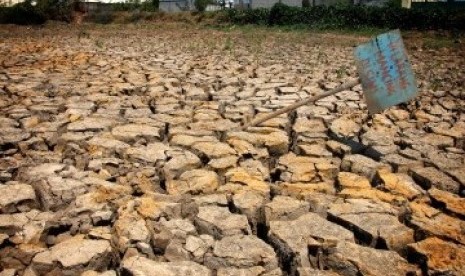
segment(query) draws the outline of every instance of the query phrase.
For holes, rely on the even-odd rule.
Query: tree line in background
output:
[[[387,5],[382,7],[358,5],[314,6],[307,0],[302,0],[302,7],[291,7],[278,2],[270,9],[261,8],[257,9],[229,9],[215,12],[218,24],[236,24],[243,25],[247,24],[277,26],[303,25],[314,28],[325,29],[336,29],[345,28],[349,29],[368,28],[397,28],[409,30],[415,29],[424,30],[438,30],[442,29],[465,30],[465,8],[461,7],[448,8],[447,6],[432,5],[424,8],[406,9],[400,7],[400,0],[393,0]],[[83,12],[82,3],[77,0],[26,0],[25,2],[17,4],[11,7],[0,7],[0,23],[24,24],[42,24],[48,20],[55,20],[72,22],[74,12]],[[158,12],[160,0],[150,0],[142,2],[138,0],[133,0],[125,3],[116,3],[111,5],[111,10],[109,14],[105,13],[101,19],[94,22],[108,23],[112,21],[111,11],[125,11],[136,12],[133,22],[140,18],[138,14],[142,11],[147,12]],[[197,11],[204,11],[209,4],[226,5],[226,0],[195,0],[194,4]]]
[[[336,29],[345,28],[349,29],[372,28],[388,28],[386,29],[398,28],[406,30],[449,30],[453,29],[460,30],[465,30],[465,7],[459,7],[435,6],[413,9],[409,9],[401,8],[399,3],[391,2],[385,6],[346,5],[324,6],[291,7],[280,3],[275,4],[271,9],[231,10],[227,11],[228,21],[234,24],[275,25],[281,26],[300,25],[304,25],[310,27],[324,29]]]
[[[31,25],[42,24],[49,20],[56,20],[70,22],[73,10],[74,10],[76,3],[75,1],[61,0],[26,0],[26,1],[16,4],[10,7],[0,7],[0,24],[8,24]]]
[[[83,3],[79,0],[24,0],[26,1],[14,5],[10,7],[2,6],[0,2],[0,24],[18,24],[22,25],[37,24],[42,24],[48,20],[56,20],[68,22],[72,21],[73,12],[80,10],[79,5]],[[144,1],[138,0],[129,0],[125,2],[112,3],[110,8],[114,11],[134,11],[155,12],[159,11],[160,0],[148,0]],[[194,0],[193,3],[196,10],[201,12],[205,11],[209,4],[223,5],[223,8],[226,4],[226,0]]]

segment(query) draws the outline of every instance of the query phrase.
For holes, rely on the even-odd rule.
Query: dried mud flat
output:
[[[426,49],[414,38],[406,40],[422,94],[416,100],[369,117],[359,87],[299,109],[244,132],[233,129],[256,114],[269,112],[312,94],[334,87],[356,72],[352,58],[353,46],[364,41],[365,37],[257,30],[247,31],[225,31],[169,24],[132,26],[49,26],[42,28],[1,27],[0,39],[0,275],[377,275],[465,275],[465,113],[465,59],[463,49]]]

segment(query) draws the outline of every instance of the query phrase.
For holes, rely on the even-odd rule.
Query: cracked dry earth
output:
[[[406,39],[422,95],[410,103],[394,107],[381,114],[368,116],[359,87],[323,100],[245,131],[233,130],[257,114],[269,112],[307,96],[327,90],[356,75],[352,55],[353,46],[366,41],[366,37],[269,31],[223,31],[168,24],[163,26],[85,26],[83,31],[71,26],[49,26],[38,29],[4,26],[0,32],[0,263],[1,275],[219,275],[345,275],[465,275],[465,176],[464,51],[426,49],[415,39]]]

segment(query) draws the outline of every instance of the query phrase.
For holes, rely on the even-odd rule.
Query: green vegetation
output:
[[[70,22],[72,18],[72,12],[74,8],[74,5],[79,2],[72,0],[36,0],[36,4],[35,9],[38,13],[42,14],[47,20],[54,20]]]
[[[122,23],[130,23],[145,20],[153,20],[180,21],[193,24],[201,23],[212,26],[236,25],[240,26],[251,25],[279,27],[282,31],[293,31],[302,29],[321,30],[334,30],[346,32],[359,32],[363,34],[375,33],[381,30],[399,28],[403,30],[465,30],[465,8],[434,5],[423,8],[407,9],[400,8],[400,0],[392,0],[384,7],[341,4],[333,6],[311,6],[310,0],[302,0],[303,8],[293,7],[278,3],[270,9],[231,9],[215,12],[204,12],[207,6],[213,0],[195,0],[194,5],[199,12],[190,12],[167,14],[159,11],[159,0],[152,0],[141,2],[141,0],[131,0],[124,3],[115,3],[105,9],[88,14],[86,20],[96,23],[105,24],[113,22]],[[48,20],[57,20],[71,22],[73,11],[76,6],[77,0],[36,0],[37,5],[32,5],[30,0],[10,7],[0,7],[0,23],[25,24],[41,24]]]
[[[159,10],[159,0],[151,0],[142,2],[139,0],[130,0],[125,2],[113,3],[111,8],[115,11],[140,11],[155,12]]]
[[[197,11],[202,12],[204,12],[209,4],[213,3],[212,2],[211,0],[195,0],[194,3],[194,5]]]
[[[39,0],[35,1],[27,0],[25,2],[19,3],[11,7],[0,7],[0,24],[36,25],[45,23],[48,20],[56,20],[70,22],[72,14],[73,6],[75,2],[71,0]]]
[[[310,0],[302,0],[302,7],[305,8],[311,7],[311,5]]]
[[[424,9],[403,9],[394,4],[383,7],[377,7],[357,5],[318,6],[305,8],[293,7],[278,3],[270,9],[240,10],[229,10],[227,19],[234,24],[249,24],[279,26],[302,25],[320,29],[339,29],[343,28],[356,29],[378,28],[387,29],[399,28],[406,30],[412,30],[416,29],[420,30],[457,29],[465,29],[465,9],[461,8],[457,8],[449,9],[445,7],[440,7]]]
[[[32,25],[43,24],[47,19],[36,7],[32,6],[30,0],[22,3],[17,4],[11,7],[0,7],[0,24],[9,24],[28,25]]]
[[[104,11],[98,11],[94,13],[93,13],[88,16],[87,21],[99,24],[109,24],[113,22],[115,18],[115,16],[112,12]],[[133,16],[132,14],[131,17]]]

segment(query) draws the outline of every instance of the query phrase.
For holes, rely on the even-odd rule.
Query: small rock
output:
[[[216,241],[213,252],[213,256],[205,258],[205,264],[212,269],[218,269],[222,267],[227,267],[248,268],[257,266],[261,266],[268,272],[279,268],[277,259],[274,250],[271,246],[255,236],[249,235],[237,235],[225,237],[217,242]]]
[[[346,138],[355,136],[360,132],[361,128],[359,124],[348,118],[342,117],[335,119],[331,124],[329,128],[332,133],[337,137],[342,137]]]
[[[127,149],[126,152],[127,155],[137,160],[140,160],[144,162],[152,163],[156,163],[160,161],[164,161],[167,157],[167,152],[170,148],[166,145],[162,143],[154,142],[156,143],[151,143],[144,147],[132,147]]]
[[[432,167],[425,167],[423,168],[411,168],[410,172],[414,180],[420,184],[420,185],[426,189],[433,187],[446,191],[456,194],[459,194],[460,188],[460,184],[455,181],[451,178],[443,173]]]
[[[106,118],[91,117],[87,117],[82,120],[70,123],[67,127],[68,132],[69,131],[99,131],[108,129],[116,123],[113,120]]]
[[[26,140],[31,137],[31,133],[30,133],[18,128],[2,128],[2,132],[0,136],[0,145],[11,144],[16,144],[21,141]]]
[[[214,206],[203,206],[199,208],[199,212],[195,219],[195,223],[201,233],[205,233],[213,236],[217,239],[227,236],[241,234],[251,234],[251,230],[246,216],[232,213],[226,208]]]
[[[455,169],[453,170],[449,170],[448,173],[452,177],[461,184],[462,190],[465,188],[465,171],[462,169]],[[462,193],[462,195],[465,195],[465,194]]]
[[[44,231],[46,226],[48,226],[48,223],[52,222],[54,217],[53,213],[45,212],[40,212],[34,208],[33,210],[24,213],[4,214],[0,214],[0,226],[1,232],[6,234],[10,236],[9,241],[16,244],[27,243],[38,243],[41,236]]]
[[[333,195],[316,192],[306,196],[305,200],[309,203],[310,207],[310,211],[316,213],[321,216],[325,218],[327,217],[327,211],[330,205],[340,199],[339,198]]]
[[[387,115],[391,120],[396,121],[404,121],[410,118],[410,114],[408,111],[400,109],[390,108],[387,113]]]
[[[347,172],[339,172],[337,180],[338,180],[339,186],[343,189],[349,188],[354,189],[360,188],[361,189],[371,188],[370,182],[366,177],[358,175],[353,173]]]
[[[259,266],[254,266],[256,267],[244,268],[220,268],[217,272],[217,276],[270,276],[275,276],[282,275],[281,269],[277,269],[273,271],[266,273],[265,269],[264,268]]]
[[[266,199],[261,195],[257,193],[251,192],[243,192],[245,193],[240,193],[233,195],[232,200],[235,208],[242,214],[246,215],[253,228],[253,232],[257,234],[257,228],[259,223],[264,223],[263,205]]]
[[[211,276],[212,274],[210,270],[206,267],[190,261],[172,262],[158,262],[142,257],[138,256],[134,256],[123,260],[121,264],[123,271],[126,271],[132,275],[151,276],[149,275],[166,276],[182,275],[199,276]]]
[[[88,270],[81,274],[80,276],[117,276],[116,272],[113,270],[106,271],[102,272],[98,272],[93,270]]]
[[[340,156],[351,153],[351,147],[345,144],[332,140],[330,140],[326,142],[326,145],[331,152],[336,155]]]
[[[281,220],[287,221],[296,219],[302,215],[308,212],[310,207],[308,202],[298,200],[290,197],[284,196],[275,196],[271,202],[266,204],[264,209],[265,213],[266,222],[268,225],[270,221]]]
[[[396,195],[373,188],[362,189],[358,188],[352,189],[354,188],[347,188],[342,190],[338,194],[338,196],[349,199],[368,199],[373,201],[377,201],[386,202],[395,205],[399,205],[404,203],[408,200],[405,197]]]
[[[348,228],[355,229],[365,240],[361,241],[368,244],[375,245],[381,242],[386,245],[388,249],[402,252],[406,245],[414,241],[414,231],[406,226],[400,223],[397,217],[397,212],[388,205],[360,199],[350,199],[343,203],[333,203],[328,211],[328,215],[332,218]]]
[[[439,147],[450,147],[454,146],[454,140],[452,137],[440,135],[433,133],[428,133],[422,137],[417,139],[416,143],[421,144],[425,144],[434,146]]]
[[[223,207],[227,207],[228,203],[228,200],[225,194],[212,194],[210,195],[196,196],[193,198],[195,202],[198,206],[213,205],[215,205]]]
[[[32,117],[25,118],[20,120],[21,122],[22,127],[26,129],[29,129],[34,127],[40,123],[40,118],[36,116],[30,116]]]
[[[147,142],[152,142],[161,139],[160,130],[159,128],[147,125],[137,124],[128,124],[126,125],[122,125],[114,127],[111,132],[114,137],[125,142],[130,143],[134,142],[141,138],[145,138]]]
[[[81,181],[69,178],[65,178],[58,176],[52,176],[45,179],[37,182],[33,184],[41,200],[42,205],[45,210],[52,210],[54,211],[65,206],[73,201],[78,196],[87,192],[88,190],[88,185]]]
[[[422,203],[416,203],[412,202],[410,205],[411,213],[412,211],[410,222],[417,231],[420,236],[429,236],[433,235],[458,242],[465,245],[465,235],[463,235],[463,229],[465,228],[465,224],[462,220],[454,218],[443,213],[441,211]]]
[[[21,183],[10,182],[5,185],[0,185],[0,213],[12,213],[20,211],[21,212],[26,212],[32,209],[38,207],[36,196],[33,188],[29,185]]]
[[[214,243],[214,239],[212,236],[206,235],[201,235],[200,237],[192,236],[188,236],[186,240],[185,247],[186,250],[194,257],[194,261],[201,262],[203,262],[204,255],[212,248]]]
[[[141,197],[137,202],[139,204],[136,208],[137,212],[145,219],[148,219],[156,221],[162,217],[171,218],[176,218],[181,216],[182,208],[181,204],[177,202],[172,202],[168,199],[158,198],[152,194],[153,195]]]
[[[113,216],[113,212],[111,211],[95,211],[91,216],[92,221],[94,225],[96,225],[100,223],[103,223],[110,222]]]
[[[313,133],[317,132],[318,133],[322,133],[326,132],[327,129],[322,119],[308,119],[305,117],[298,117],[295,122],[293,126],[293,130],[297,133],[299,134],[303,133],[307,134],[308,133]]]
[[[322,261],[326,267],[341,275],[352,276],[360,275],[361,272],[365,275],[384,275],[388,276],[407,275],[417,275],[419,272],[417,268],[410,264],[395,252],[391,251],[382,250],[361,246],[350,242],[342,241],[329,251],[330,252]]]
[[[188,171],[183,173],[178,180],[168,180],[166,184],[166,188],[169,194],[177,195],[191,193],[189,194],[210,193],[214,192],[219,185],[218,175],[214,171],[202,170],[198,170],[194,170]]]
[[[311,268],[298,268],[298,275],[301,276],[338,276],[341,274],[338,274],[332,271],[326,270],[318,270]]]
[[[463,157],[463,153],[456,153],[440,151],[433,151],[425,153],[428,159],[427,163],[428,162],[432,163],[433,165],[443,171],[450,170],[458,169],[459,170],[465,167],[465,161]],[[465,140],[465,136],[464,134],[464,138]],[[451,149],[453,148],[449,148],[447,149]]]
[[[375,175],[378,170],[386,170],[390,171],[390,166],[386,164],[379,163],[365,156],[356,154],[357,155],[346,155],[343,159],[341,165],[341,170],[346,171],[350,171],[350,172],[362,175],[366,177],[371,181]]]
[[[249,128],[249,132],[227,132],[227,139],[233,139],[233,138],[246,141],[257,147],[261,146],[265,146],[271,154],[285,154],[288,150],[288,143],[289,139],[287,134],[283,131],[271,128]]]
[[[293,152],[288,154],[280,157],[279,160],[279,165],[278,169],[282,171],[281,176],[281,181],[292,182],[311,182],[317,175],[317,171],[314,160],[312,158],[300,156],[296,156]]]
[[[409,158],[403,157],[402,155],[396,154],[388,154],[384,156],[383,155],[382,160],[392,166],[393,170],[396,172],[402,173],[406,173],[412,168],[418,167],[422,167],[423,166],[423,162],[418,160],[414,160]]]
[[[35,269],[41,274],[51,271],[54,267],[59,266],[64,273],[80,273],[88,269],[101,270],[107,267],[112,260],[112,249],[109,241],[103,240],[92,240],[84,239],[84,236],[79,235],[62,242],[43,252],[39,253],[33,258],[32,263]]]
[[[405,174],[396,174],[388,172],[383,171],[379,171],[378,174],[383,189],[386,190],[395,195],[400,195],[405,197],[410,200],[414,199],[414,198],[419,196],[425,194],[425,191],[414,182],[412,178]]]
[[[299,145],[298,147],[299,149],[304,155],[312,157],[332,157],[332,153],[331,152],[327,150],[325,146],[320,144],[315,144],[307,145],[303,144],[305,145]]]
[[[184,261],[189,261],[190,259],[190,254],[183,246],[183,241],[176,239],[171,239],[165,249],[165,254],[163,255],[165,259],[171,262]]]
[[[192,148],[206,155],[208,158],[213,159],[222,157],[236,154],[236,151],[227,144],[226,143],[216,142],[197,142],[192,145]]]
[[[180,152],[177,151],[169,154],[171,158],[163,167],[164,177],[167,179],[174,179],[179,177],[183,173],[190,170],[196,169],[200,167],[201,163],[200,159],[194,154],[189,151],[185,150]]]
[[[228,181],[226,185],[221,186],[218,190],[224,191],[228,188],[230,188],[232,194],[243,192],[251,191],[259,193],[264,196],[268,197],[270,192],[270,185],[266,182],[264,180],[262,176],[257,174],[252,174],[248,172],[245,168],[240,167],[228,170],[225,175],[227,181]]]
[[[435,202],[439,203],[444,206],[448,210],[460,216],[465,217],[465,198],[460,197],[454,194],[447,192],[435,188],[431,188],[433,189],[428,190],[428,193],[433,200]]]
[[[112,238],[111,228],[109,227],[101,226],[99,227],[94,227],[89,231],[88,236],[93,239],[111,240]]]
[[[150,228],[152,235],[151,239],[152,243],[152,248],[157,252],[164,252],[170,243],[175,240],[180,241],[185,241],[189,235],[196,235],[197,233],[196,229],[192,222],[188,220],[178,219],[174,219],[167,221],[163,218],[159,221],[150,223]],[[172,249],[180,249],[179,244],[172,244]],[[174,251],[170,252],[173,253]]]
[[[441,240],[435,237],[431,237],[416,243],[410,244],[409,249],[412,259],[420,265],[426,264],[428,271],[428,275],[465,275],[465,247]]]
[[[269,221],[270,227],[268,234],[270,240],[278,250],[283,260],[292,264],[291,270],[295,273],[297,267],[311,267],[311,262],[308,249],[310,243],[321,245],[325,243],[332,243],[341,240],[354,241],[353,233],[346,229],[338,225],[328,221],[314,213],[308,213],[293,221]]]
[[[117,140],[111,137],[100,136],[96,136],[87,141],[89,154],[95,157],[113,157],[117,153],[121,152],[130,147],[127,143]]]
[[[16,273],[16,269],[4,269],[4,270],[0,272],[0,276],[14,276],[18,275]]]
[[[238,159],[238,157],[234,156],[228,156],[219,158],[215,159],[212,159],[209,163],[208,161],[208,165],[214,169],[219,170],[223,170],[228,168],[235,167],[237,163]]]
[[[150,238],[150,234],[147,228],[146,223],[143,219],[134,212],[126,211],[120,211],[118,218],[115,222],[114,225],[116,243],[119,250],[123,253],[130,247],[131,247],[138,242],[148,242]]]
[[[30,179],[35,181],[49,176],[52,176],[62,171],[66,168],[66,164],[52,163],[45,163],[34,167],[28,167],[26,171],[24,173],[24,179],[25,177],[27,181],[28,180]]]
[[[289,196],[303,200],[312,197],[313,194],[317,193],[332,194],[337,194],[333,183],[327,182],[320,182],[318,183],[281,183],[278,187],[274,188],[276,194],[284,195],[285,196]]]

